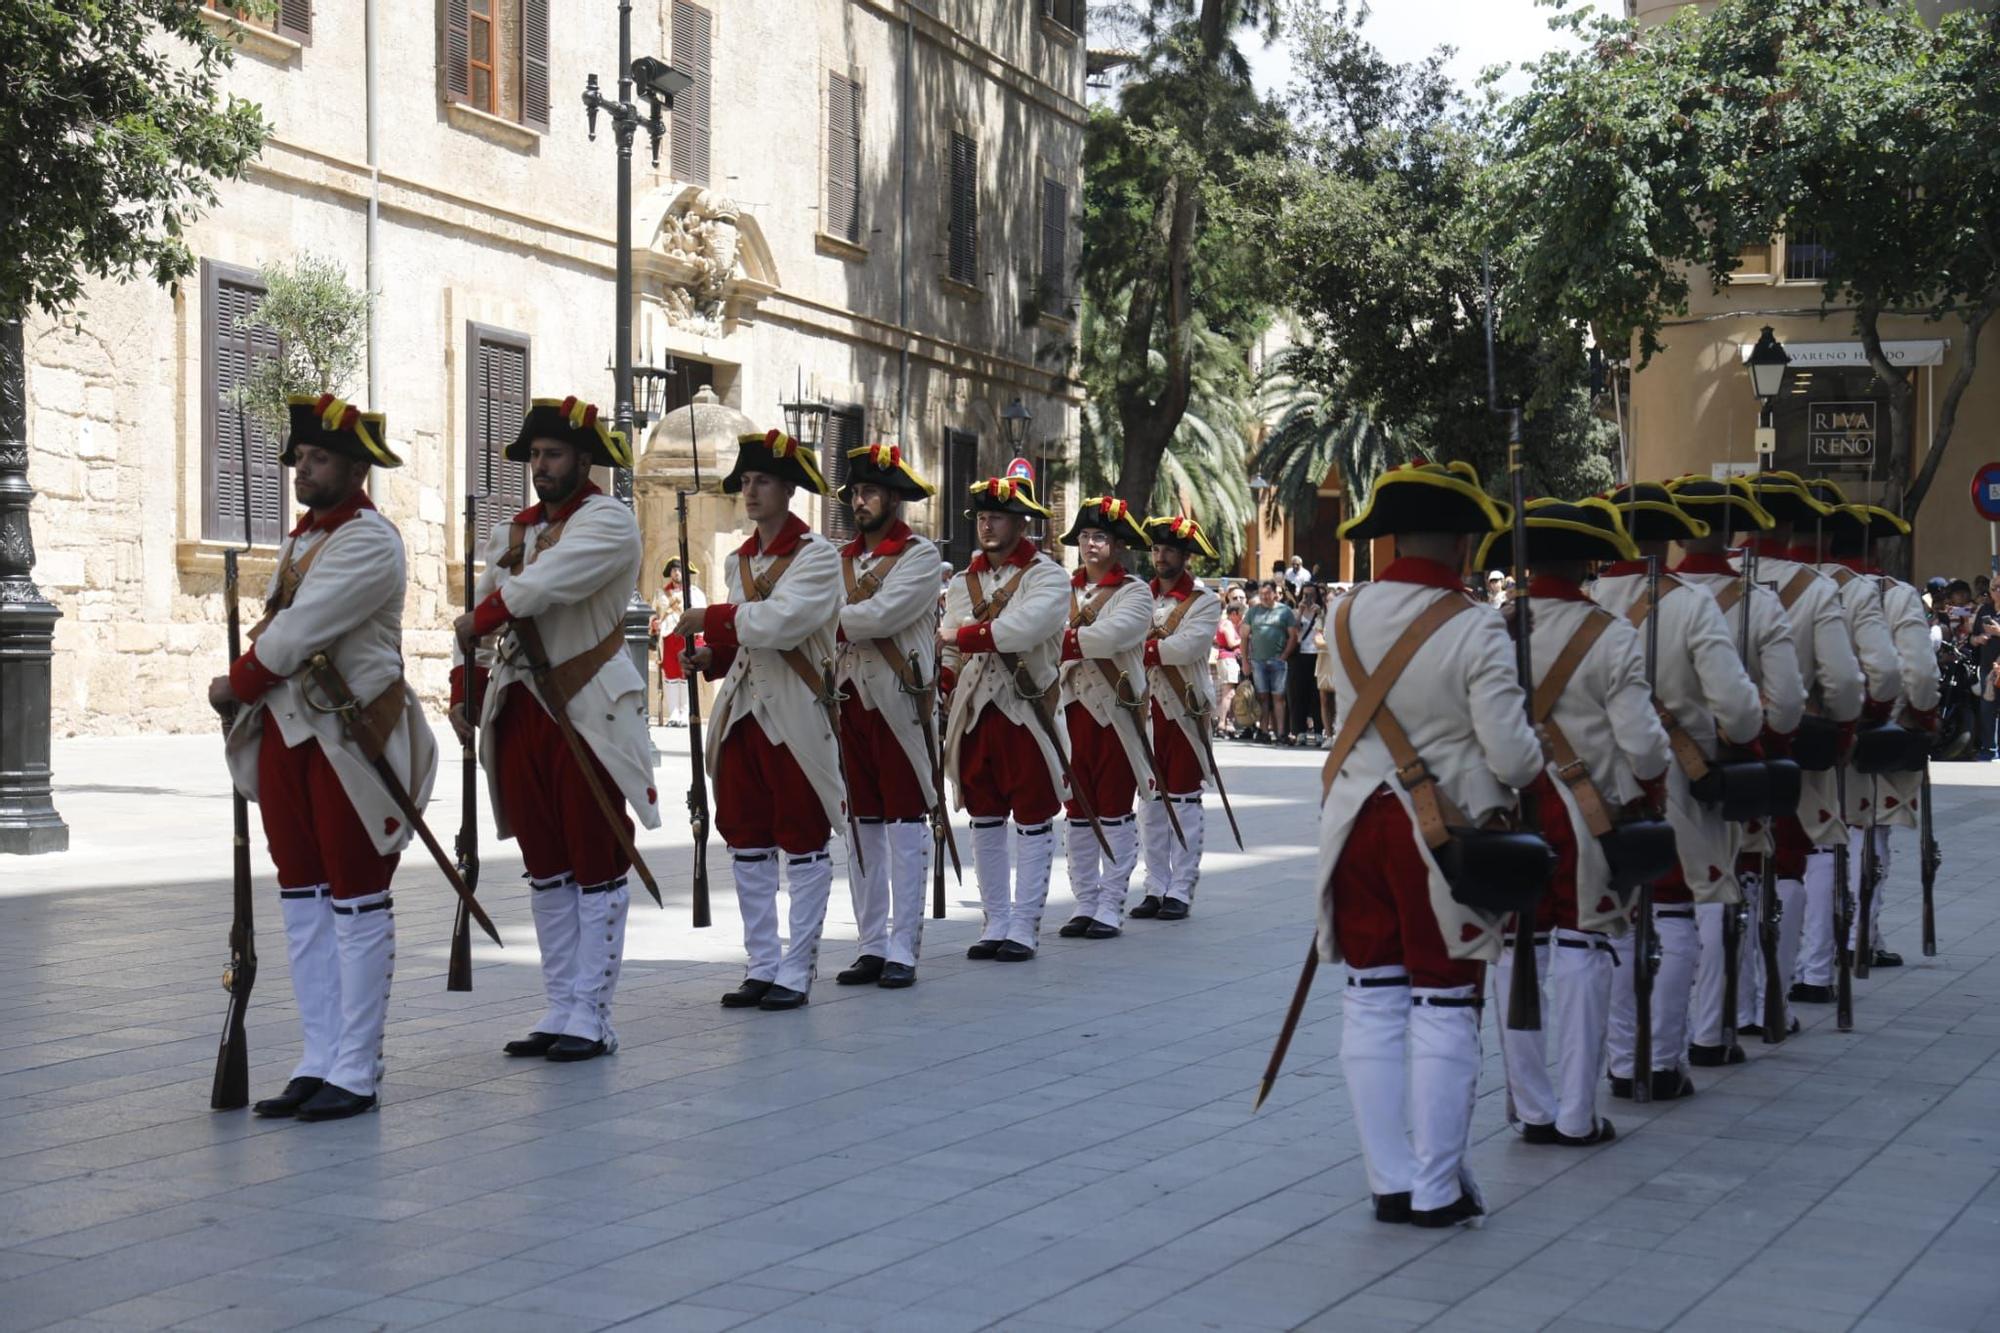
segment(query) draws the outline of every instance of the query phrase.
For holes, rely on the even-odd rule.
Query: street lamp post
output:
[[[1756,446],[1760,471],[1770,470],[1775,449],[1775,427],[1772,413],[1774,400],[1781,394],[1790,358],[1770,326],[1765,326],[1746,361],[1751,377],[1753,391],[1760,404],[1759,424],[1756,435]]]
[[[28,509],[34,493],[27,480],[24,338],[20,319],[0,319],[0,853],[36,854],[66,850],[69,830],[53,805],[51,779],[52,635],[60,611],[43,596],[32,579],[34,559]]]
[[[617,151],[616,202],[616,246],[614,374],[615,380],[614,426],[623,436],[636,464],[631,337],[633,295],[632,248],[632,149],[635,136],[642,124],[648,132],[653,166],[658,167],[660,144],[665,132],[664,112],[672,109],[675,96],[692,85],[692,77],[650,56],[634,61],[631,54],[631,0],[620,0],[617,97],[609,100],[601,93],[596,73],[588,75],[583,98],[590,139],[595,140],[599,113],[609,116]],[[623,621],[627,648],[643,680],[647,675],[650,610],[638,595],[636,584]],[[630,508],[635,504],[631,469],[615,469],[614,494]],[[633,101],[635,79],[645,107]]]

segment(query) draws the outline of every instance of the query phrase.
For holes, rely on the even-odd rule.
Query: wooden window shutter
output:
[[[711,14],[685,0],[675,0],[672,21],[672,64],[692,76],[693,84],[676,99],[671,124],[671,172],[675,179],[704,186],[710,182],[711,37]]]
[[[283,536],[289,491],[288,476],[277,460],[283,444],[262,426],[240,414],[230,399],[254,362],[278,356],[282,345],[274,332],[251,323],[265,294],[252,272],[204,264],[203,347],[205,477],[202,536],[209,540],[236,544],[244,541],[245,456],[247,447],[252,543],[274,546]]]
[[[441,0],[441,71],[443,92],[447,101],[470,102],[470,23],[469,0]]]
[[[978,278],[977,145],[968,135],[953,132],[950,145],[948,274],[953,280],[969,285],[977,285]]]
[[[821,461],[821,471],[829,493],[823,508],[822,532],[837,541],[851,540],[855,534],[851,507],[837,498],[837,492],[847,484],[849,472],[848,451],[862,446],[865,426],[864,409],[858,405],[847,404],[836,406],[827,416]]]
[[[504,452],[517,433],[529,405],[530,346],[527,336],[473,324],[468,326],[467,441],[467,486],[470,493],[481,497],[476,507],[476,531],[481,550],[495,524],[506,522],[527,503],[526,465],[505,459]]]
[[[521,59],[521,103],[523,124],[546,132],[550,125],[550,41],[549,0],[522,0]]]
[[[282,35],[306,45],[311,45],[311,31],[312,0],[280,0],[276,17],[276,31]]]
[[[860,236],[859,184],[860,109],[857,84],[840,74],[828,74],[828,192],[826,226],[827,233],[857,243]]]
[[[1060,316],[1066,314],[1068,303],[1067,276],[1068,188],[1051,178],[1043,180],[1040,294],[1040,309],[1047,313]]]
[[[972,433],[946,427],[940,464],[942,482],[934,499],[936,517],[934,538],[944,550],[945,558],[956,567],[963,568],[973,552],[973,522],[967,515],[969,489],[978,478],[979,437]]]

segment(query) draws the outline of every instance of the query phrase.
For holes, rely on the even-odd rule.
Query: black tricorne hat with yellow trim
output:
[[[739,436],[737,457],[734,466],[721,482],[721,491],[732,494],[740,492],[744,472],[764,473],[817,494],[828,494],[827,486],[817,467],[814,452],[782,430],[773,429],[761,434],[750,433]]]
[[[1811,497],[1820,504],[1834,510],[1850,503],[1849,497],[1839,485],[1830,479],[1822,477],[1801,478],[1801,483]]]
[[[1697,514],[1713,528],[1719,526],[1726,532],[1761,532],[1774,526],[1774,519],[1759,501],[1757,494],[1743,477],[1720,479],[1690,473],[1667,484],[1676,504],[1683,509]]]
[[[1777,522],[1809,527],[1824,520],[1831,512],[1831,506],[1815,498],[1802,478],[1792,472],[1772,471],[1753,475],[1749,480],[1755,491],[1758,501]]]
[[[1639,553],[1625,530],[1618,509],[1605,499],[1592,497],[1574,503],[1544,497],[1528,501],[1526,511],[1527,562],[1531,568],[1539,562],[1635,560]],[[1509,552],[1512,533],[1507,528],[1492,532],[1482,543],[1474,563],[1484,567],[1496,553]]]
[[[1670,542],[1708,536],[1708,524],[1682,510],[1665,484],[1650,482],[1628,483],[1605,493],[1600,497],[1616,507],[1627,534],[1635,542]]]
[[[1026,517],[1050,518],[1050,512],[1036,501],[1033,481],[1026,477],[992,477],[973,484],[968,491],[971,503],[970,513],[989,512],[1006,513]]]
[[[1826,531],[1833,555],[1858,556],[1867,553],[1872,545],[1909,535],[1912,526],[1889,509],[1867,504],[1845,504],[1836,508],[1826,521]]]
[[[848,468],[845,482],[836,495],[843,501],[851,500],[853,486],[863,484],[881,486],[902,500],[923,499],[933,494],[935,488],[918,474],[902,456],[899,446],[878,443],[849,451],[845,454]]]
[[[1342,540],[1356,541],[1402,533],[1421,532],[1486,534],[1507,525],[1509,508],[1485,494],[1475,468],[1459,460],[1446,464],[1405,464],[1389,469],[1376,478],[1366,508],[1340,526],[1337,534]]]
[[[278,461],[285,466],[294,465],[300,445],[310,445],[378,467],[399,467],[403,461],[386,446],[386,414],[367,413],[329,393],[316,396],[292,396],[287,399],[289,428],[286,445]]]
[[[1145,520],[1144,525],[1149,540],[1152,545],[1178,548],[1191,554],[1199,554],[1211,559],[1219,559],[1219,555],[1197,520],[1184,514]]]
[[[1143,521],[1130,508],[1125,501],[1114,496],[1098,496],[1082,500],[1069,529],[1062,538],[1063,545],[1078,546],[1081,533],[1088,528],[1104,531],[1116,541],[1129,547],[1142,548],[1151,544]]]
[[[533,442],[538,439],[549,439],[568,443],[585,454],[594,465],[630,469],[632,460],[629,443],[622,433],[611,429],[603,420],[596,406],[573,395],[560,399],[534,399],[515,441],[505,450],[505,458],[522,463],[529,460]]]

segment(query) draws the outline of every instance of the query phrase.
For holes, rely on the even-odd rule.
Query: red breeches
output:
[[[328,884],[335,899],[351,899],[387,890],[400,858],[399,854],[379,855],[317,739],[287,749],[275,719],[265,716],[258,757],[259,810],[281,888],[304,888]]]
[[[903,820],[925,817],[928,811],[918,779],[907,755],[880,712],[863,706],[852,694],[841,704],[841,733],[842,759],[850,810],[856,818]]]
[[[1403,966],[1417,988],[1446,988],[1481,985],[1485,965],[1449,957],[1430,898],[1427,865],[1417,848],[1416,831],[1400,803],[1385,787],[1379,789],[1365,801],[1350,831],[1327,887],[1334,897],[1335,932],[1348,965],[1357,968]]]
[[[788,750],[772,744],[754,717],[742,716],[732,727],[721,746],[714,778],[716,827],[731,848],[762,848],[775,846],[795,856],[823,850],[831,839],[831,826],[816,790]]]
[[[1070,758],[1074,779],[1090,802],[1091,810],[1100,817],[1117,818],[1133,813],[1138,784],[1125,750],[1114,728],[1096,723],[1082,703],[1071,703],[1065,710],[1064,719],[1070,744]],[[1083,806],[1074,799],[1065,805],[1071,819],[1083,819]]]
[[[498,786],[503,812],[521,850],[528,875],[546,880],[570,871],[580,885],[604,884],[626,873],[631,866],[594,797],[558,724],[525,685],[510,684],[495,719]],[[615,805],[629,837],[633,827],[620,790],[584,742],[588,760],[604,793]]]
[[[961,737],[958,762],[961,793],[968,813],[977,819],[1013,818],[1017,824],[1034,825],[1049,822],[1062,807],[1040,745],[1028,727],[1014,721],[989,702]]]
[[[1160,706],[1155,702],[1150,713],[1152,744],[1168,794],[1185,795],[1201,790],[1204,779],[1203,769],[1195,747],[1180,724],[1167,718]]]

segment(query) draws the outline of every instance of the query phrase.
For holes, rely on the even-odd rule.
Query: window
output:
[[[478,544],[482,551],[494,524],[506,522],[528,502],[525,465],[504,459],[504,451],[517,434],[530,402],[530,339],[524,335],[469,322],[467,328],[467,477],[468,494],[478,497],[475,514]]]
[[[853,243],[860,241],[859,177],[860,165],[860,101],[858,84],[850,78],[829,73],[827,102],[828,136],[827,196],[825,229],[828,234]]]
[[[1833,252],[1824,242],[1818,229],[1810,228],[1787,234],[1785,248],[1785,281],[1824,282],[1830,272]]]
[[[1041,0],[1041,13],[1059,25],[1081,35],[1085,30],[1086,0]]]
[[[278,0],[274,12],[262,17],[251,11],[248,6],[228,0],[207,0],[207,8],[257,26],[266,28],[303,45],[311,45],[311,0]]]
[[[202,268],[203,495],[202,538],[235,545],[244,542],[246,463],[252,542],[274,547],[284,534],[289,505],[289,476],[277,460],[283,444],[269,430],[235,408],[231,398],[254,360],[273,358],[281,351],[277,334],[252,322],[265,293],[255,271],[204,261]]]
[[[440,0],[442,32],[442,83],[445,100],[545,131],[549,128],[549,0]]]
[[[1044,313],[1061,318],[1068,318],[1067,255],[1067,239],[1069,192],[1066,186],[1055,180],[1045,178],[1043,182],[1041,232],[1041,269],[1038,294],[1038,308]]]
[[[693,77],[693,84],[675,99],[671,128],[671,173],[677,181],[703,185],[710,184],[710,136],[712,15],[686,0],[674,0],[672,23],[672,65]]]
[[[823,532],[829,537],[839,541],[851,540],[855,534],[850,506],[831,497],[848,483],[849,464],[847,452],[862,447],[865,442],[865,410],[859,404],[835,404],[827,417],[821,457],[821,470],[830,496],[824,510]]]
[[[979,437],[974,433],[948,428],[944,433],[942,465],[943,483],[939,490],[935,538],[943,549],[945,558],[957,568],[963,568],[970,559],[974,548],[973,522],[967,515],[969,490],[978,478]]]
[[[948,276],[954,281],[976,286],[979,278],[977,192],[978,162],[977,145],[967,134],[953,132],[950,143],[949,196]]]

